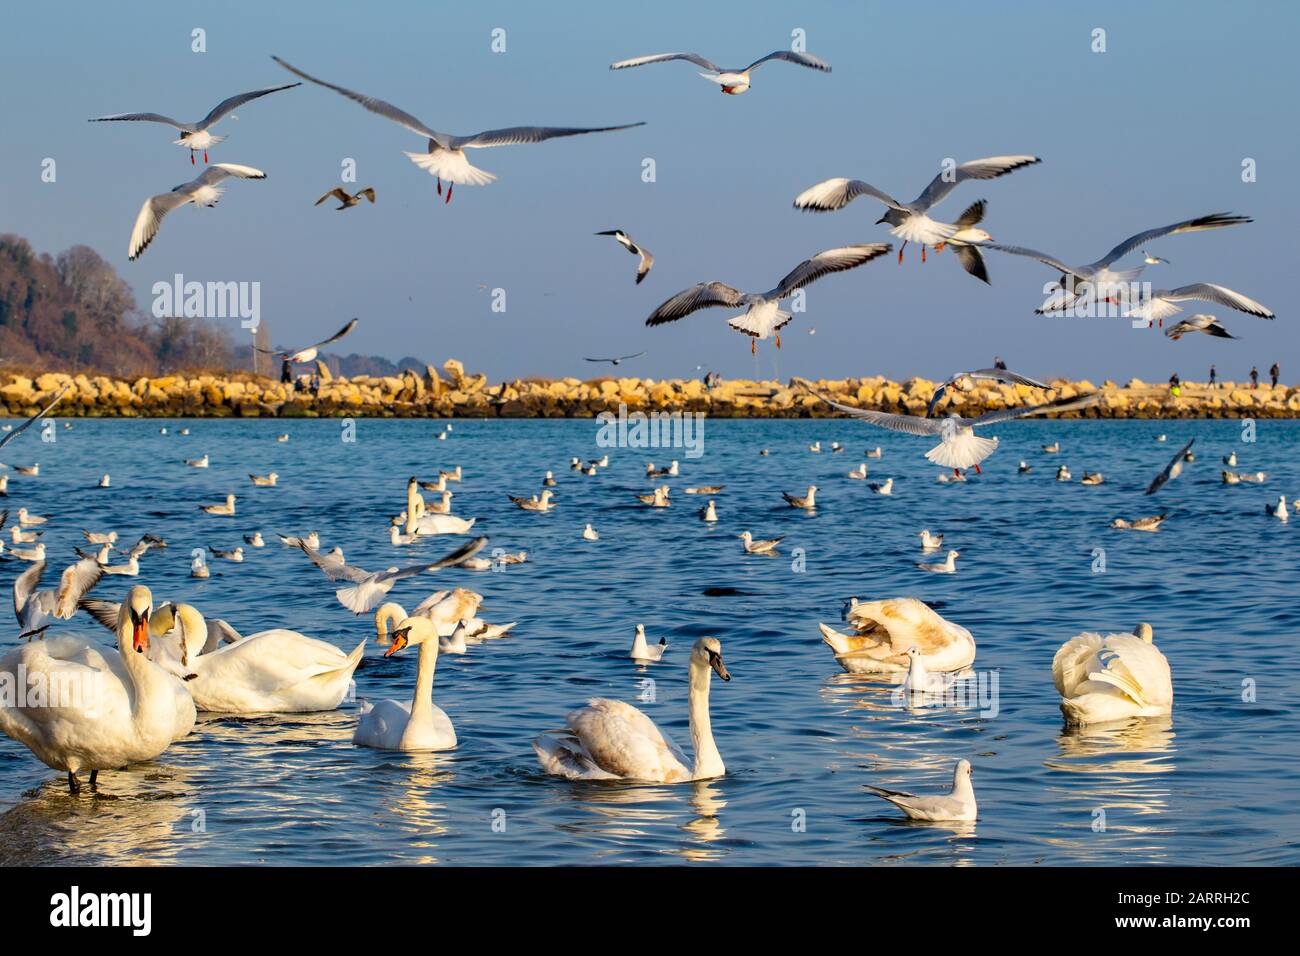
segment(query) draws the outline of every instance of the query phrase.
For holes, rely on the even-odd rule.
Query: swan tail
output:
[[[819,623],[818,626],[822,636],[823,642],[830,646],[832,650],[839,654],[849,653],[852,649],[851,644],[851,638],[847,635],[836,631],[824,623]]]
[[[578,740],[571,738],[561,738],[544,734],[533,740],[533,746],[543,770],[550,774],[571,779],[617,779],[617,775],[609,773],[600,768]]]
[[[926,453],[925,457],[933,463],[949,468],[965,469],[977,465],[994,452],[998,446],[998,438],[984,438],[973,433],[964,433],[944,441]]]

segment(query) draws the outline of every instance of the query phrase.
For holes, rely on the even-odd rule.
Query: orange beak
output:
[[[148,617],[145,615],[139,618],[133,618],[133,648],[138,653],[142,653],[146,651],[148,647]]]
[[[384,655],[386,658],[391,656],[406,647],[408,643],[408,629],[397,631],[392,634],[392,643],[386,651]]]

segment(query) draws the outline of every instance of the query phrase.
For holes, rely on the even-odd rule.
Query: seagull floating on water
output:
[[[977,819],[978,808],[971,780],[973,773],[969,760],[958,760],[954,773],[952,789],[947,795],[918,795],[871,786],[864,787],[867,791],[886,800],[900,809],[912,820],[927,822],[943,822],[947,821],[968,822]]]

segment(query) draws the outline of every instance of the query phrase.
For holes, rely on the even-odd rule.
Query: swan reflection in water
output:
[[[69,795],[63,774],[54,775],[24,793],[21,801],[0,816],[0,865],[151,865],[183,863],[187,852],[204,846],[209,840],[206,817],[194,772],[161,759],[128,767],[111,775],[111,784],[90,797]]]
[[[1046,769],[1071,775],[1049,789],[1047,796],[1059,806],[1068,831],[1077,831],[1054,841],[1086,852],[1090,845],[1100,860],[1114,851],[1116,839],[1128,850],[1146,850],[1154,861],[1166,858],[1166,838],[1174,833],[1169,787],[1162,783],[1163,776],[1176,770],[1173,722],[1169,715],[1063,728],[1057,740],[1061,755],[1044,762]],[[1111,839],[1096,839],[1105,834]]]

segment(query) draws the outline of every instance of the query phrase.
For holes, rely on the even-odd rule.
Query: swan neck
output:
[[[693,779],[706,779],[724,775],[725,768],[712,734],[709,707],[709,692],[711,680],[711,670],[707,664],[702,664],[693,660],[691,664],[689,683],[689,721],[694,753]]]
[[[411,723],[431,721],[433,712],[432,690],[436,668],[436,663],[439,651],[439,642],[436,635],[420,644],[417,666],[416,684],[411,707]]]
[[[137,653],[133,646],[133,637],[128,608],[125,602],[120,613],[117,631],[118,649],[130,682],[129,694],[133,719],[137,725],[145,727],[165,722],[165,707],[166,695],[162,694],[165,682],[171,678],[167,672],[149,660],[145,653]]]

